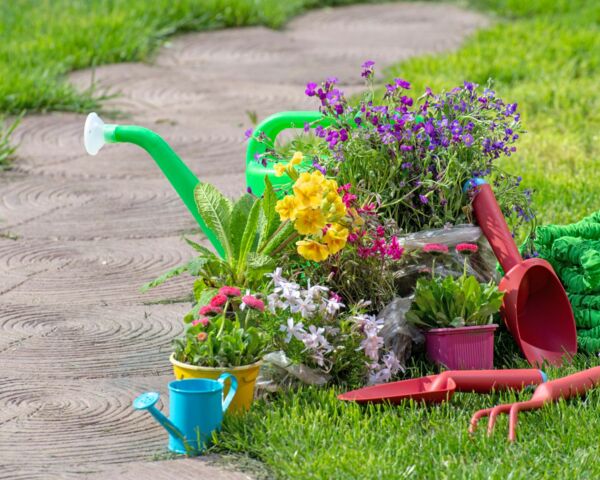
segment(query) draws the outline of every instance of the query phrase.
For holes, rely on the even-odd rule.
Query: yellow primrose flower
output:
[[[280,163],[278,163],[274,165],[275,174],[277,177],[281,177],[285,172],[286,168],[286,164]]]
[[[296,220],[294,225],[297,232],[303,235],[317,234],[326,226],[326,220],[321,210],[317,208],[316,209],[308,208],[299,208],[296,213]]]
[[[325,185],[325,190],[327,191],[327,195],[333,195],[331,194],[339,195],[338,190],[338,185],[336,181],[332,179],[328,179],[324,181]]]
[[[315,208],[320,206],[323,197],[322,184],[324,178],[320,172],[317,172],[320,176],[308,173],[309,172],[302,172],[292,188],[300,204],[304,207],[311,208]]]
[[[295,152],[290,162],[291,165],[298,165],[302,162],[304,158],[302,152],[297,152],[299,151]]]
[[[290,220],[295,220],[296,218],[298,205],[296,199],[293,195],[288,195],[277,202],[275,210],[280,216],[281,221]]]
[[[346,244],[349,233],[348,229],[338,224],[333,224],[327,231],[323,239],[327,246],[329,250],[330,254],[334,254],[338,252],[343,249]]]
[[[322,207],[326,214],[327,219],[331,222],[335,222],[347,215],[347,209],[342,199],[339,195],[330,202],[324,202]]]
[[[321,243],[317,242],[313,240],[302,240],[297,242],[296,241],[297,249],[298,253],[304,258],[318,262],[325,260],[329,256],[329,251],[327,246]]]

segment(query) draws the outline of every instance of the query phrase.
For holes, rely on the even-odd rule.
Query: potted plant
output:
[[[425,345],[428,358],[435,363],[443,365],[450,369],[493,369],[494,332],[498,325],[492,323],[493,315],[498,312],[501,306],[504,293],[500,291],[495,283],[481,284],[473,275],[466,275],[466,260],[463,275],[456,278],[450,275],[443,277],[435,274],[433,268],[431,277],[421,278],[417,281],[413,303],[407,315],[407,321],[425,330]],[[477,246],[473,244],[459,244],[456,248],[459,253],[477,252]],[[423,249],[430,253],[438,252],[443,254],[448,251],[447,247],[440,245],[428,245]]]
[[[198,317],[190,322],[183,337],[174,340],[174,351],[170,358],[176,379],[195,378],[217,379],[224,372],[231,373],[236,377],[238,384],[237,392],[231,404],[231,411],[243,411],[249,409],[253,399],[255,382],[259,372],[262,356],[268,343],[267,335],[258,325],[264,311],[264,302],[257,297],[248,293],[243,295],[239,288],[230,286],[223,286],[208,304],[200,308]]]

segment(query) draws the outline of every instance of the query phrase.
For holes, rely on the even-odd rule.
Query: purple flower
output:
[[[470,82],[464,81],[464,87],[467,91],[471,92],[474,90],[475,86],[475,84]]]
[[[409,97],[405,96],[402,96],[401,99],[401,103],[404,105],[409,106],[409,107],[413,105],[413,99]]]
[[[427,204],[429,203],[429,199],[424,195],[420,194],[419,196],[419,200],[420,200],[422,204]]]
[[[251,128],[249,129],[247,129],[244,133],[246,139],[248,139],[252,136],[253,132],[253,129]]]
[[[462,140],[465,146],[470,147],[473,143],[474,140],[472,135],[470,134],[465,134],[464,136],[463,134]]]
[[[394,81],[396,86],[407,90],[411,88],[411,84],[407,81],[399,78],[395,78]]]
[[[361,77],[368,79],[369,78],[373,75],[374,71],[373,67],[375,64],[375,62],[371,60],[366,60],[362,65],[363,69],[361,73]]]
[[[319,171],[324,175],[328,174],[327,173],[327,168],[321,165],[315,160],[312,164],[313,168],[314,168]]]
[[[316,95],[316,92],[317,84],[313,82],[309,82],[306,86],[305,93],[307,96],[311,96],[311,97]]]

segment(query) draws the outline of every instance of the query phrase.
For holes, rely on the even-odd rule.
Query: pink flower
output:
[[[447,253],[449,252],[449,248],[445,245],[437,243],[429,243],[431,244],[426,244],[422,249],[424,253]]]
[[[263,301],[251,295],[246,295],[242,297],[242,302],[247,306],[252,309],[257,310],[261,312],[263,312],[265,307]]]
[[[210,301],[210,306],[215,307],[221,307],[227,303],[228,297],[223,294],[219,293],[213,297]]]
[[[207,334],[206,332],[201,332],[197,334],[197,339],[202,342],[206,340],[208,335]]]
[[[241,296],[241,292],[239,288],[232,286],[224,286],[220,288],[218,293],[224,295],[228,297],[237,297]]]
[[[193,321],[192,324],[194,326],[201,324],[205,327],[207,326],[210,321],[209,318],[203,316]]]
[[[200,315],[203,315],[212,316],[221,314],[224,311],[219,307],[217,307],[209,305],[204,305],[206,306],[201,307],[199,311]]]
[[[461,243],[456,246],[456,250],[458,253],[469,254],[475,253],[478,251],[478,247],[476,244],[468,243]]]

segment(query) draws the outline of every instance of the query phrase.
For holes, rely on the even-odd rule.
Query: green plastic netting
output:
[[[550,262],[557,273],[566,289],[573,308],[576,323],[578,331],[578,342],[581,349],[590,352],[600,352],[600,211],[585,218],[579,222],[569,225],[550,225],[537,227],[534,245],[540,256]]]

